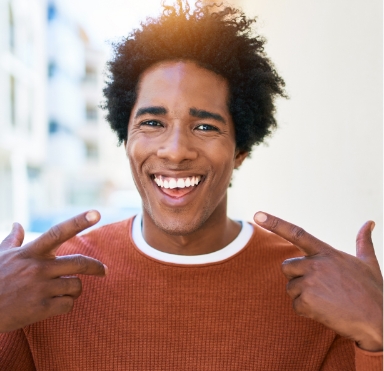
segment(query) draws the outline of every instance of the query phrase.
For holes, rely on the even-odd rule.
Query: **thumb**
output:
[[[0,245],[1,250],[2,249],[6,249],[12,247],[19,247],[22,245],[24,238],[24,230],[22,226],[18,223],[14,223],[12,227],[12,229],[10,233],[3,241]]]
[[[367,221],[360,229],[357,235],[356,240],[356,256],[361,260],[365,262],[372,267],[375,267],[380,270],[377,258],[375,252],[371,236],[372,231],[376,224],[372,221]]]

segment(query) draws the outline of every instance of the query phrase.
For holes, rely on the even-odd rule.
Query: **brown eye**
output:
[[[195,129],[203,131],[218,131],[218,129],[214,126],[206,124],[200,124],[202,125],[198,125]]]
[[[142,122],[141,121],[140,126],[145,126],[156,127],[163,126],[162,123],[156,120],[147,120]]]

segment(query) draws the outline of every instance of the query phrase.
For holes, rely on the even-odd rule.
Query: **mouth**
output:
[[[195,190],[202,180],[202,175],[196,175],[185,177],[173,177],[162,175],[151,175],[154,182],[160,190],[160,191],[173,198],[180,198],[190,193]]]

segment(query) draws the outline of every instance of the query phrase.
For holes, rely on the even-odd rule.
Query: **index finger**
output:
[[[285,239],[293,244],[307,256],[315,255],[330,248],[330,246],[308,233],[302,228],[274,216],[261,212],[257,212],[254,217],[255,222],[262,227],[276,234]]]
[[[78,215],[61,223],[54,226],[35,240],[25,245],[26,249],[25,254],[30,255],[37,255],[54,257],[57,249],[61,244],[73,237],[79,233],[95,224],[100,220],[100,216],[99,212],[93,210]]]

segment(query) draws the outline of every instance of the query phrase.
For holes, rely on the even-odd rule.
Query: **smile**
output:
[[[155,183],[160,187],[166,189],[185,188],[197,186],[200,183],[201,179],[200,175],[188,177],[179,178],[162,176],[163,175],[155,175],[154,178]]]

